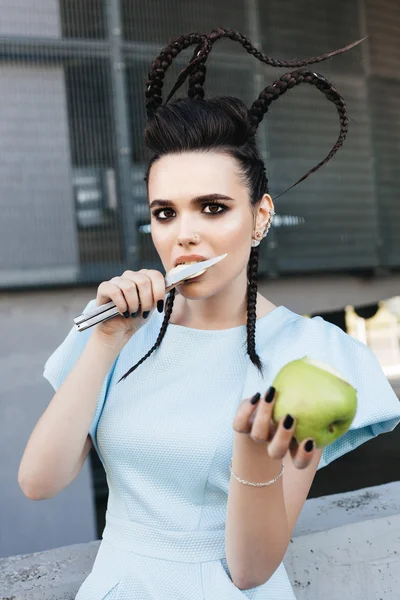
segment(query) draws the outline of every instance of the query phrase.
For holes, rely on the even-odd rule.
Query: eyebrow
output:
[[[234,199],[228,196],[221,194],[215,193],[213,194],[209,194],[195,197],[190,200],[190,205],[195,205],[200,204],[206,201],[210,202],[220,200],[231,201],[235,201]],[[149,208],[151,209],[155,207],[164,207],[172,205],[173,207],[174,203],[170,200],[156,199],[150,203]]]

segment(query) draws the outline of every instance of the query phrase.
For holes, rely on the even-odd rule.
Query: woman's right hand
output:
[[[94,326],[98,333],[106,339],[108,343],[125,345],[129,340],[143,325],[147,323],[158,302],[165,300],[166,290],[164,275],[160,271],[149,269],[142,269],[138,271],[127,270],[120,276],[114,277],[110,280],[101,283],[97,289],[96,306],[104,305],[110,301],[114,302],[120,314]],[[148,311],[147,318],[142,316]],[[137,312],[137,317],[131,316]],[[164,304],[160,308],[162,313]]]

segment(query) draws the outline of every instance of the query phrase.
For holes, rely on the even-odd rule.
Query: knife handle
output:
[[[89,311],[82,314],[74,318],[74,321],[77,331],[83,331],[97,324],[114,317],[120,314],[114,302],[110,301],[108,303],[95,307]],[[186,280],[182,279],[174,284],[166,287],[165,289],[167,293],[177,285]]]

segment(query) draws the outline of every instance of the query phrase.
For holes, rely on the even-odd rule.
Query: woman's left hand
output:
[[[267,447],[267,451],[270,457],[274,459],[282,459],[289,451],[293,460],[294,466],[300,469],[306,468],[310,463],[314,455],[315,441],[310,452],[304,448],[309,439],[305,440],[299,445],[293,436],[296,426],[296,420],[293,416],[293,421],[289,429],[285,428],[284,424],[286,417],[282,418],[278,425],[275,424],[272,418],[275,399],[277,393],[273,387],[270,387],[265,394],[261,395],[258,401],[254,404],[251,403],[251,398],[244,399],[240,404],[233,422],[233,428],[237,433],[241,433],[247,435],[256,443],[264,443]],[[266,397],[273,400],[268,403],[265,399]]]

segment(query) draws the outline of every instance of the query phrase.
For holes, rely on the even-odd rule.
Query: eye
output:
[[[203,208],[208,206],[217,207],[223,210],[214,211],[203,213],[210,215],[219,215],[229,210],[227,205],[220,203],[213,202],[211,203],[207,203],[203,204]],[[170,211],[174,212],[172,208],[160,208],[153,211],[152,214],[157,220],[161,221],[170,219],[172,217],[165,217],[161,218],[159,215],[163,212]]]
[[[227,209],[227,206],[223,204],[215,203],[210,203],[203,206],[212,206],[224,209],[222,210],[217,212],[213,211],[205,214],[219,214],[226,211],[224,210]]]

